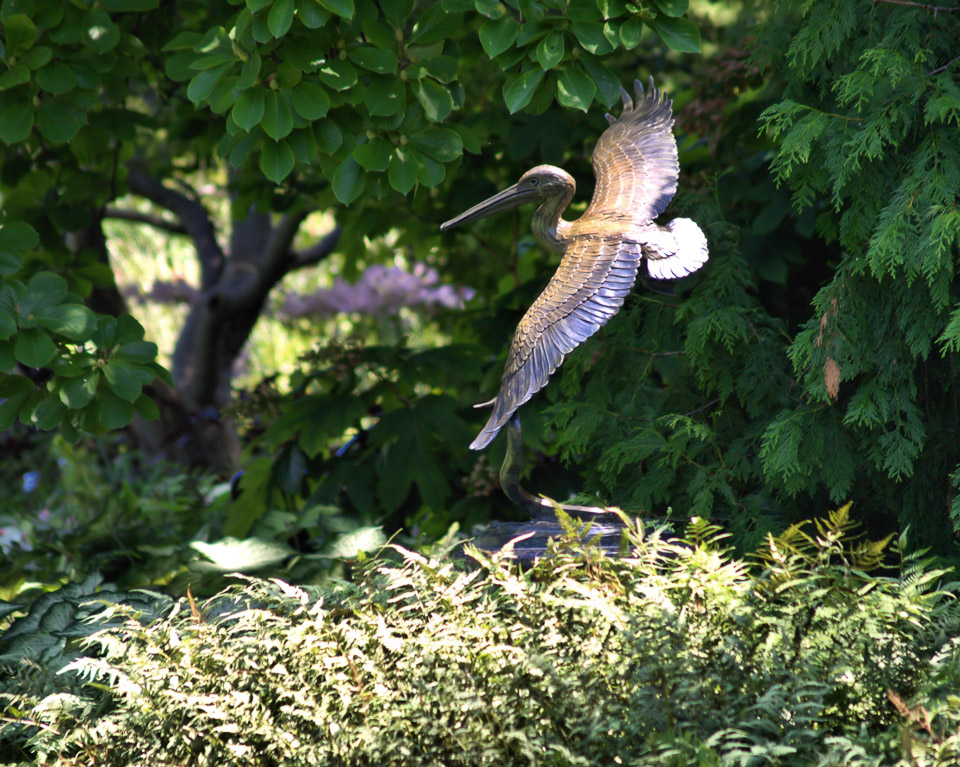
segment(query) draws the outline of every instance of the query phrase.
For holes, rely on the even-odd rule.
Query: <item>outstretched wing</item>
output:
[[[672,101],[661,94],[651,78],[646,93],[639,81],[635,81],[636,104],[622,87],[623,109],[619,118],[605,115],[610,125],[597,142],[593,155],[593,163],[596,180],[594,196],[583,218],[614,216],[621,221],[628,220],[641,224],[649,222],[663,212],[676,193],[679,170],[677,148],[673,132]]]
[[[498,395],[493,402],[493,411],[486,425],[470,447],[478,451],[489,444],[518,408],[544,386],[567,354],[592,335],[618,311],[634,283],[642,256],[641,245],[615,235],[583,235],[569,241],[564,257],[551,281],[521,320],[512,342]]]

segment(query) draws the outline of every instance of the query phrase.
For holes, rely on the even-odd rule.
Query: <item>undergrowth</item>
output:
[[[72,631],[86,651],[79,657],[43,655],[16,664],[8,651],[3,660],[21,684],[3,686],[5,756],[62,765],[190,764],[283,765],[941,765],[956,764],[960,750],[958,611],[944,572],[920,557],[904,554],[903,540],[871,543],[856,536],[845,506],[822,520],[792,527],[745,560],[733,557],[719,528],[694,518],[681,540],[636,524],[625,532],[626,557],[611,559],[576,534],[552,543],[547,557],[523,572],[504,555],[489,556],[467,547],[464,559],[442,552],[427,556],[393,546],[359,565],[354,582],[319,588],[251,578],[204,602],[139,593],[139,606],[114,594]],[[30,691],[28,681],[60,663],[59,690]],[[147,620],[142,604],[152,598],[157,619]]]

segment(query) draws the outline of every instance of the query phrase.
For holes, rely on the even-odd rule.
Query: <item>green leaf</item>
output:
[[[527,106],[544,77],[544,71],[537,69],[530,69],[509,78],[503,86],[503,97],[510,113],[513,114]]]
[[[104,376],[111,391],[124,400],[132,403],[139,397],[142,391],[142,385],[139,376],[130,363],[115,359],[110,359],[102,369]]]
[[[106,12],[100,9],[95,9],[88,12],[81,21],[83,32],[83,41],[88,47],[101,54],[106,53],[116,47],[120,40],[120,32]]]
[[[34,312],[37,322],[49,331],[65,337],[73,341],[81,341],[86,339],[94,332],[96,325],[95,316],[87,307],[80,304],[60,304],[60,305],[39,309]]]
[[[12,336],[17,331],[17,325],[14,318],[6,314],[0,314],[0,341],[4,341]]]
[[[354,159],[368,172],[381,172],[387,170],[391,156],[393,145],[382,138],[376,137],[363,144],[358,145],[353,153]]]
[[[35,116],[33,104],[29,101],[25,100],[12,104],[5,105],[0,112],[0,139],[9,146],[22,141],[29,136],[33,128]]]
[[[437,127],[425,130],[421,135],[411,138],[411,143],[420,151],[436,160],[446,163],[451,162],[461,156],[463,151],[463,143],[461,137],[456,131],[449,128]]]
[[[60,389],[59,396],[64,405],[71,409],[79,409],[85,407],[90,403],[97,391],[101,376],[100,372],[94,371],[85,376],[80,376],[67,380]]]
[[[358,47],[348,51],[348,56],[351,61],[361,67],[379,74],[396,74],[398,62],[396,55],[392,51],[386,50],[369,45],[362,45]]]
[[[448,117],[453,108],[453,100],[448,90],[443,86],[430,79],[425,78],[412,84],[412,89],[415,96],[423,108],[427,120],[434,122],[442,122]]]
[[[269,6],[274,0],[246,0],[246,5],[250,12],[255,14]]]
[[[580,22],[572,24],[572,30],[582,48],[590,53],[596,55],[604,55],[612,52],[613,47],[603,34],[603,25],[598,22]]]
[[[490,58],[495,58],[501,53],[513,45],[517,38],[520,27],[519,23],[509,16],[505,16],[497,21],[487,19],[481,25],[479,31],[479,39],[484,50]]]
[[[357,83],[358,77],[356,69],[347,61],[334,60],[323,63],[316,73],[323,84],[335,91],[343,91],[351,89]]]
[[[225,64],[218,67],[200,72],[191,79],[187,91],[187,96],[194,104],[198,105],[206,100],[223,75],[231,68],[232,64]]]
[[[699,29],[688,18],[673,18],[666,16],[662,16],[647,22],[660,35],[669,48],[678,52],[693,53],[699,53],[701,49],[701,39]]]
[[[388,177],[390,184],[394,189],[404,195],[410,192],[416,184],[421,165],[414,152],[407,148],[396,147],[390,159]]]
[[[39,243],[39,238],[35,230],[26,223],[14,221],[0,227],[0,275],[11,275],[20,269],[22,262],[20,251],[35,248]]]
[[[286,140],[297,161],[303,164],[308,164],[314,160],[319,150],[315,137],[314,132],[309,126],[302,129],[294,131]]]
[[[49,46],[39,45],[41,46],[35,46],[27,53],[22,56],[19,63],[25,66],[32,71],[41,70],[46,67],[52,59],[53,51]]]
[[[323,27],[330,18],[330,13],[325,9],[315,0],[296,0],[296,16],[304,26],[310,29],[315,29]]]
[[[413,7],[413,0],[381,0],[380,6],[385,18],[394,29],[402,29],[407,20],[411,15]]]
[[[542,39],[536,49],[536,58],[543,70],[548,70],[555,66],[563,59],[564,53],[564,38],[562,32],[552,32]]]
[[[316,123],[314,127],[315,136],[319,150],[325,154],[330,155],[334,154],[339,149],[343,142],[342,134],[338,125],[334,120],[327,118]]]
[[[20,56],[32,47],[37,38],[37,30],[36,26],[30,17],[22,13],[15,13],[4,18],[4,40],[6,48],[6,58]]]
[[[45,332],[37,328],[21,330],[16,336],[14,343],[14,355],[18,362],[30,368],[42,368],[49,364],[53,359],[57,351],[55,344]]]
[[[596,87],[592,79],[576,64],[568,64],[560,74],[557,87],[558,100],[562,105],[587,112],[596,92]]]
[[[67,296],[67,282],[54,272],[45,271],[36,273],[27,284],[26,290],[20,299],[20,311],[23,318],[32,318],[34,312],[57,305]]]
[[[272,541],[255,538],[236,539],[232,538],[225,538],[213,543],[194,541],[189,545],[211,561],[192,564],[194,570],[225,573],[230,572],[253,572],[264,568],[277,566],[293,555],[293,551],[283,545]]]
[[[434,3],[421,12],[414,26],[409,41],[418,45],[424,46],[442,42],[448,39],[461,29],[463,22],[463,17],[460,13],[446,11],[439,3]]]
[[[242,64],[240,75],[236,84],[237,89],[242,92],[255,87],[262,67],[262,59],[258,53],[254,52],[247,61]]]
[[[31,418],[32,422],[41,430],[48,431],[57,427],[67,413],[67,409],[56,395],[50,395],[41,400],[34,409]]]
[[[418,174],[418,181],[422,184],[428,187],[434,187],[444,180],[446,173],[445,166],[441,163],[434,160],[429,157],[421,156],[421,168]]]
[[[625,49],[630,50],[634,49],[640,44],[643,26],[641,19],[638,17],[633,17],[628,20],[620,27],[619,34],[621,43]]]
[[[286,178],[294,167],[295,159],[293,152],[285,140],[277,142],[265,140],[262,145],[260,157],[260,167],[266,177],[277,185]]]
[[[620,97],[620,82],[605,64],[590,57],[582,57],[581,62],[587,73],[592,79],[598,91],[599,99],[605,106],[610,107],[617,103]]]
[[[72,91],[77,85],[77,79],[73,69],[63,62],[56,61],[36,72],[35,81],[41,89],[53,95],[61,95]]]
[[[156,344],[152,342],[142,341],[132,341],[123,344],[115,351],[114,358],[140,364],[147,364],[154,361],[158,353],[158,348]]]
[[[316,83],[304,81],[291,91],[291,99],[294,110],[303,118],[310,121],[322,118],[327,114],[330,106],[330,99],[325,89]]]
[[[353,0],[318,0],[322,6],[331,12],[348,20],[352,19],[354,14],[354,5]]]
[[[274,0],[273,4],[268,14],[267,23],[269,29],[274,38],[279,38],[285,35],[289,29],[293,21],[295,6],[294,0]]]
[[[136,414],[136,409],[131,403],[117,396],[113,392],[106,390],[100,392],[93,402],[94,418],[99,425],[107,429],[116,429],[123,428],[131,422]]]
[[[679,17],[685,14],[689,5],[689,0],[653,0],[654,4],[663,15],[670,17]]]
[[[69,143],[80,129],[81,123],[75,108],[62,100],[54,99],[43,102],[37,111],[37,126],[41,134],[50,142],[56,144]]]
[[[105,10],[113,12],[142,12],[154,10],[159,7],[159,0],[104,0],[100,3]]]
[[[231,116],[238,126],[245,130],[249,131],[263,119],[265,108],[265,98],[267,90],[261,87],[254,87],[241,93],[231,112]]]
[[[7,374],[12,373],[17,363],[13,351],[13,343],[9,341],[0,340],[0,373]],[[0,326],[6,321],[4,317],[0,317]]]
[[[35,390],[35,386],[28,378],[18,375],[5,375],[0,378],[0,432],[8,431],[16,420],[22,405]]]
[[[342,161],[332,180],[332,185],[335,196],[343,205],[348,205],[358,198],[364,187],[364,176],[361,168],[352,156]]]
[[[293,116],[289,99],[286,92],[269,90],[265,94],[265,104],[264,113],[261,125],[265,133],[276,142],[290,134],[293,128]]]
[[[141,417],[147,420],[157,420],[160,416],[160,410],[156,403],[145,393],[135,401],[134,406]]]
[[[386,76],[371,78],[370,84],[365,88],[363,101],[371,115],[384,117],[396,114],[402,110],[406,102],[406,89],[404,83],[400,78]]]

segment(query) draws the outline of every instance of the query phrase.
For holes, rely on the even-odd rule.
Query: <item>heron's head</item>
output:
[[[454,226],[533,202],[540,201],[564,193],[572,192],[575,187],[574,179],[565,170],[549,165],[539,165],[524,173],[517,183],[480,203],[441,225],[441,230],[446,230]]]

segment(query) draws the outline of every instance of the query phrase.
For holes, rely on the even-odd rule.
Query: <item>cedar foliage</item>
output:
[[[881,529],[909,523],[920,539],[948,552],[947,529],[960,530],[960,419],[956,353],[960,348],[960,283],[957,278],[960,232],[960,64],[956,56],[957,8],[854,0],[814,0],[785,5],[760,27],[752,56],[771,84],[752,158],[772,148],[771,172],[780,191],[766,188],[773,202],[750,222],[729,217],[738,200],[688,196],[677,203],[706,227],[712,259],[679,300],[646,294],[626,309],[625,318],[608,332],[604,353],[588,374],[584,356],[565,369],[565,391],[580,398],[551,410],[565,456],[591,468],[590,489],[623,505],[656,510],[666,506],[732,516],[735,527],[753,537],[815,503],[858,499]],[[783,221],[767,241],[769,263],[791,247],[789,221],[807,240],[781,284],[801,296],[813,273],[824,278],[803,315],[784,311],[777,299],[784,292],[745,247],[748,235],[763,230],[771,213]],[[730,194],[721,176],[744,172],[752,156],[719,151],[716,198]],[[778,211],[777,195],[789,191],[794,210]]]
[[[0,733],[35,750],[43,764],[541,765],[950,764],[958,749],[956,683],[959,667],[956,602],[935,586],[945,573],[894,545],[890,574],[872,573],[890,551],[889,541],[863,541],[844,507],[813,524],[804,523],[768,539],[751,563],[731,557],[718,526],[692,519],[682,540],[637,525],[627,528],[624,559],[606,559],[588,540],[571,535],[552,544],[549,555],[523,573],[504,557],[471,552],[473,568],[395,548],[401,557],[372,559],[361,566],[356,584],[298,588],[277,580],[252,579],[206,602],[144,594],[105,594],[100,620],[109,623],[88,642],[87,657],[72,660],[54,677],[68,689],[39,691],[34,677],[66,663],[56,652],[38,657],[16,675],[28,693],[0,695],[10,706]],[[90,594],[71,622],[73,600],[50,595],[47,613],[59,613],[55,636],[83,636],[99,628],[90,621]],[[151,596],[161,619],[146,623],[141,611]],[[43,635],[46,616],[31,618]]]

